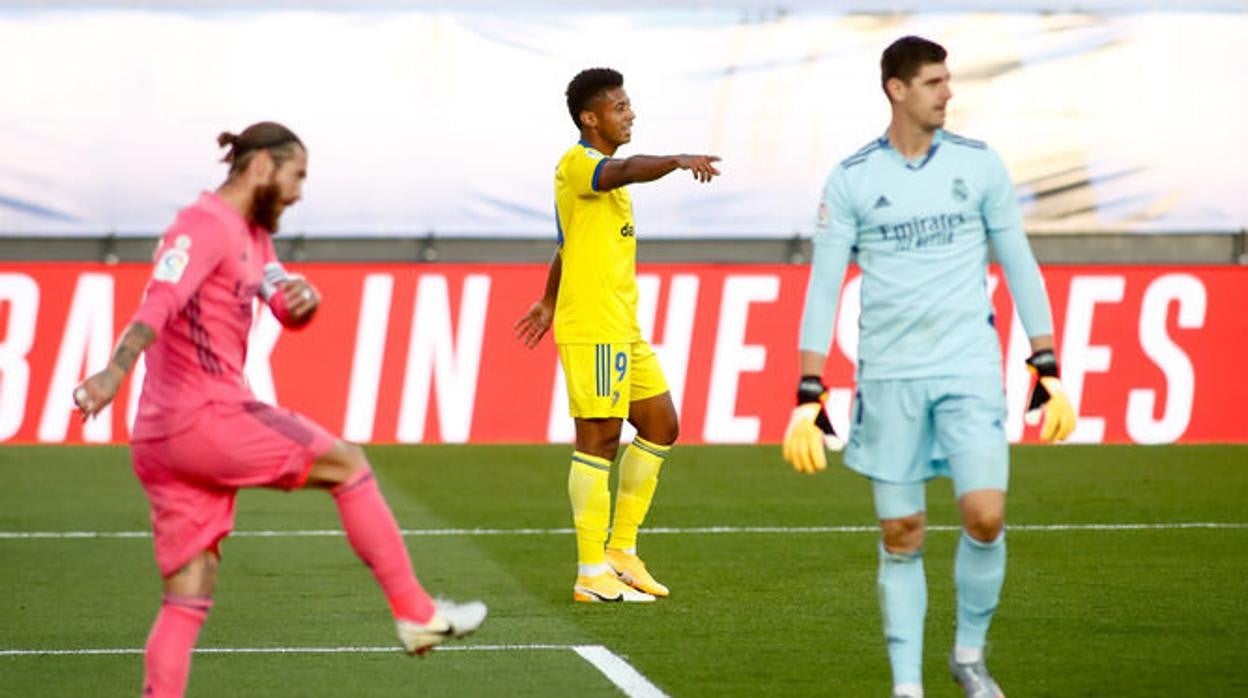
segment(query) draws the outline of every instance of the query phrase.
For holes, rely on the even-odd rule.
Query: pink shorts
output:
[[[202,550],[216,550],[220,540],[233,531],[236,490],[246,487],[268,487],[291,490],[304,486],[313,462],[331,449],[337,439],[320,426],[297,413],[258,402],[229,404],[206,404],[189,428],[162,439],[137,441],[131,444],[133,467],[150,501],[156,561],[163,578],[177,571]]]

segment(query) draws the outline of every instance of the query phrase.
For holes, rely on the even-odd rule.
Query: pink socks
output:
[[[413,572],[408,552],[393,514],[381,494],[371,470],[364,469],[332,491],[348,541],[357,555],[372,571],[388,600],[395,618],[426,623],[432,618],[436,610],[432,598],[426,593]]]
[[[212,597],[166,595],[146,643],[144,659],[145,673],[143,698],[181,698],[185,691],[191,660],[191,654],[202,626],[213,604]]]

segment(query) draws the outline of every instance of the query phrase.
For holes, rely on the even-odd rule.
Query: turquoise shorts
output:
[[[1005,395],[1000,374],[981,376],[859,381],[851,412],[852,427],[844,458],[846,466],[876,481],[876,507],[881,518],[897,518],[925,510],[921,484],[936,476],[952,477],[956,496],[978,489],[1007,490],[1009,474],[1008,447],[1004,424],[1006,415]]]

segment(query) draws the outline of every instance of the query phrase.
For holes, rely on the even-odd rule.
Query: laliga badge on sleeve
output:
[[[153,276],[154,280],[176,283],[181,279],[189,261],[189,254],[185,249],[174,248],[165,251],[157,262]]]

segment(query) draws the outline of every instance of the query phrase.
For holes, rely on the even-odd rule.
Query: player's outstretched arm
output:
[[[117,344],[109,364],[101,371],[90,376],[74,390],[73,398],[84,419],[91,417],[106,407],[114,398],[122,382],[129,373],[141,352],[155,340],[156,334],[152,328],[141,322],[130,322]]]
[[[544,295],[540,300],[532,304],[523,316],[519,318],[514,326],[515,336],[529,348],[534,348],[552,325],[554,312],[557,299],[561,275],[561,256],[557,251],[549,268]]]
[[[704,183],[721,174],[714,164],[720,160],[719,156],[682,154],[666,156],[634,155],[623,159],[609,159],[603,164],[598,176],[597,187],[598,191],[607,191],[630,184],[654,181],[678,169],[688,170],[696,180]]]

